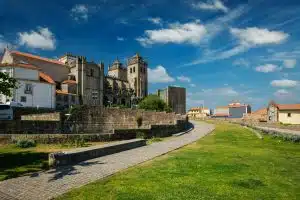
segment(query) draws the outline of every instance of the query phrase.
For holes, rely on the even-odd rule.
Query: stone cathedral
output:
[[[104,86],[104,106],[115,105],[123,105],[130,106],[132,103],[132,101],[137,101],[147,96],[148,92],[148,86],[147,71],[148,63],[138,54],[137,54],[127,60],[127,66],[124,66],[118,59],[113,62],[108,68],[108,72],[105,77]]]

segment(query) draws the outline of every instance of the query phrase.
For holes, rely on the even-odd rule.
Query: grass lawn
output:
[[[85,200],[102,199],[168,199],[172,200],[199,199],[236,199],[240,200],[247,199],[300,199],[300,145],[290,142],[286,142],[266,136],[261,140],[257,138],[254,133],[237,125],[220,123],[216,125],[216,130],[211,134],[196,142],[181,149],[155,159],[138,166],[126,170],[106,179],[95,182],[74,190],[58,198],[62,200],[69,199]]]
[[[48,153],[66,150],[75,147],[69,146],[42,144],[38,144],[36,147],[26,148],[25,149],[16,147],[13,143],[8,145],[0,145],[0,181],[11,178],[17,177],[26,173],[40,171],[48,168]],[[87,146],[95,145],[99,144],[103,144],[103,142],[94,142],[92,143],[87,143]]]

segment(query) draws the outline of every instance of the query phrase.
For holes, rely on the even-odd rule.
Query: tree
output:
[[[0,72],[0,94],[4,94],[6,96],[10,96],[8,97],[12,96],[11,89],[17,88],[17,80],[11,77],[10,77],[8,73]]]
[[[140,109],[150,110],[155,111],[162,111],[171,112],[172,110],[167,104],[156,95],[149,95],[141,101],[138,105]]]

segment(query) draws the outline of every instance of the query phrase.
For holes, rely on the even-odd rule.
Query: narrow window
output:
[[[21,100],[20,98],[21,102],[26,102],[26,96],[21,96]]]
[[[130,68],[130,73],[132,73],[132,68]]]
[[[65,95],[64,97],[64,101],[67,102],[68,102],[68,95]]]
[[[93,78],[94,74],[94,69],[90,69],[90,76],[92,76]]]
[[[291,113],[289,113],[288,112],[287,117],[291,117]]]
[[[135,67],[133,67],[133,73],[135,73]]]

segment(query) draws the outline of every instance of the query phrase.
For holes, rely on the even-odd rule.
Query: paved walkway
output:
[[[164,154],[168,152],[179,148],[195,141],[214,130],[214,125],[200,122],[194,122],[195,129],[186,134],[165,141],[154,143],[150,145],[110,155],[93,159],[71,166],[58,168],[39,173],[35,173],[29,176],[25,176],[0,182],[0,200],[42,200],[54,198],[73,189],[113,174],[117,172]]]
[[[263,130],[269,131],[273,131],[283,133],[292,135],[296,135],[300,136],[300,131],[298,131],[287,129],[274,128],[268,127],[258,126],[254,126],[257,128]]]

